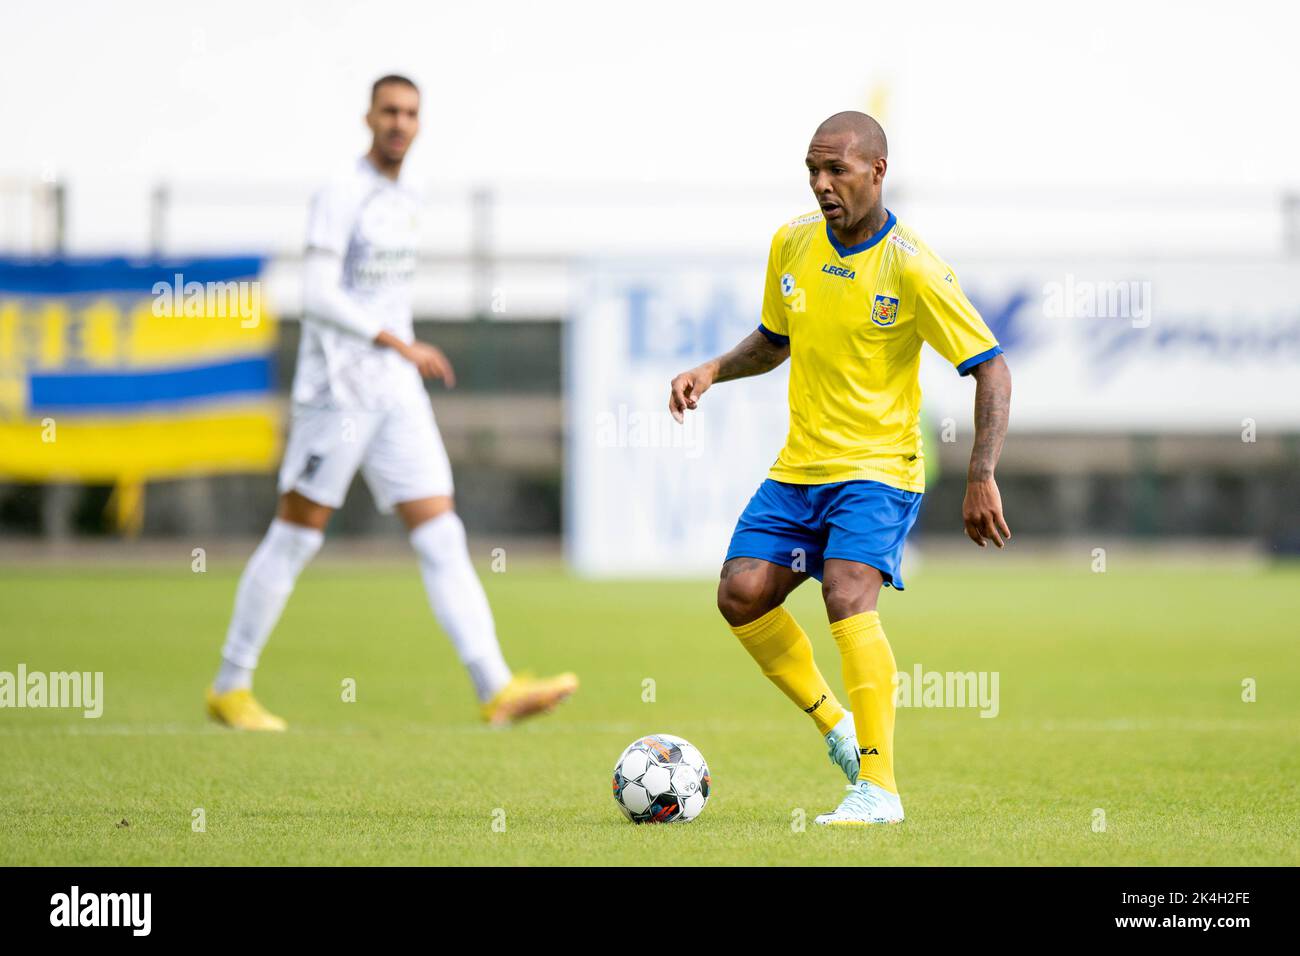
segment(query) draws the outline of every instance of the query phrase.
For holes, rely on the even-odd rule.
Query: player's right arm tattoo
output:
[[[975,436],[968,473],[968,482],[985,481],[993,478],[994,470],[1001,453],[1008,426],[1011,389],[1011,376],[1005,360],[1000,355],[975,367],[971,372],[977,381],[974,414]]]
[[[779,366],[790,356],[789,344],[777,345],[756,329],[730,351],[714,360],[717,371],[713,381],[718,383],[765,373]]]

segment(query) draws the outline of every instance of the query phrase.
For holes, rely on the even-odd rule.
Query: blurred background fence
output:
[[[1090,190],[1075,188],[958,192],[902,182],[887,190],[887,203],[951,263],[983,311],[998,310],[1017,280],[1024,296],[1042,298],[1042,276],[1165,274],[1186,300],[1215,302],[1215,322],[1227,325],[1258,306],[1260,281],[1277,340],[1248,357],[1208,352],[1181,381],[1189,396],[1221,395],[1223,416],[1194,408],[1171,428],[1105,412],[1070,420],[1023,413],[1039,392],[1017,390],[1013,430],[998,477],[1017,534],[1048,539],[1079,534],[1246,540],[1276,550],[1300,549],[1300,376],[1259,414],[1237,410],[1231,399],[1255,375],[1250,362],[1277,360],[1276,374],[1291,375],[1300,360],[1300,196],[1278,190]],[[566,468],[583,467],[565,452],[584,419],[566,406],[566,351],[593,278],[612,268],[658,269],[671,262],[702,272],[727,272],[758,295],[768,239],[776,226],[812,205],[798,180],[778,188],[708,189],[646,182],[435,188],[428,192],[415,304],[417,336],[442,346],[459,370],[456,390],[429,389],[456,473],[458,505],[473,531],[556,537],[566,524]],[[274,343],[275,398],[283,415],[298,341],[301,245],[309,183],[175,182],[158,183],[148,198],[148,247],[115,250],[145,259],[254,253],[264,258],[261,281],[280,331]],[[0,535],[63,539],[128,532],[149,536],[261,533],[275,505],[275,476],[269,472],[178,477],[148,482],[135,526],[113,520],[111,485],[79,482],[31,483],[6,479],[4,449],[0,449]],[[45,178],[0,181],[0,255],[42,258],[68,253],[67,222],[76,215],[76,186]],[[969,401],[953,437],[926,444],[939,463],[919,532],[955,532],[970,434]],[[372,509],[367,492],[356,487],[332,527],[333,534],[360,535],[395,527]],[[1042,318],[1030,302],[1016,332],[1031,339]],[[668,385],[664,378],[661,395],[645,396],[645,411],[658,413]],[[1018,368],[1016,347],[1007,343],[1013,375]],[[930,425],[940,435],[944,419],[936,413]]]

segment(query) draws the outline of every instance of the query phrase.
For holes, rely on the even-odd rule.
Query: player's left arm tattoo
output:
[[[974,408],[975,437],[968,472],[968,482],[991,480],[1003,447],[1008,426],[1011,390],[1011,374],[1003,356],[999,355],[974,367],[972,374],[977,381]]]
[[[1004,359],[999,355],[975,367],[971,372],[977,380],[975,402],[975,434],[962,513],[965,530],[971,541],[984,548],[989,540],[1001,549],[1012,534],[1003,514],[1001,496],[993,475],[1002,449],[1008,425],[1011,388],[1010,372]]]

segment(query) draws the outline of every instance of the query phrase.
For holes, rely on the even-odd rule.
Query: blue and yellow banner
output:
[[[273,395],[276,326],[263,301],[260,257],[233,257],[174,260],[106,258],[0,259],[0,480],[110,482],[118,484],[117,506],[126,529],[138,520],[138,501],[143,481],[190,475],[271,470],[279,455],[280,427]]]

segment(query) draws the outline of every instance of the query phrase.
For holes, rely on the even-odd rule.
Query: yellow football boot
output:
[[[206,691],[207,714],[213,719],[227,726],[240,730],[281,732],[286,730],[287,724],[283,719],[267,711],[253,696],[250,689],[236,689],[218,695],[212,687]]]
[[[517,675],[489,701],[482,705],[482,714],[485,721],[494,726],[499,726],[515,722],[534,715],[549,712],[558,704],[576,692],[579,683],[576,675],[567,672],[550,678],[534,678],[528,675]]]

